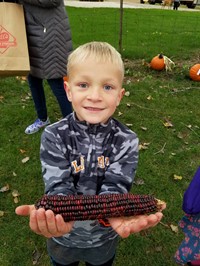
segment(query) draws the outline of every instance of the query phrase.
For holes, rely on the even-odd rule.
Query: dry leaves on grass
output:
[[[35,249],[32,254],[32,259],[33,265],[37,265],[39,262],[40,257],[41,259],[41,253],[36,249]]]
[[[16,79],[20,81],[22,85],[23,84],[26,83],[27,79],[26,76],[16,76]]]
[[[4,216],[5,212],[0,210],[0,218]]]
[[[28,156],[24,158],[23,157],[22,162],[23,164],[29,161],[30,159]]]
[[[128,97],[130,96],[130,92],[128,91],[126,91],[124,95]]]
[[[164,118],[163,124],[166,128],[170,128],[174,126],[173,125],[170,119],[171,118]]]
[[[135,179],[133,183],[136,185],[144,185],[145,183],[143,179],[142,178],[139,178]]]
[[[4,98],[5,97],[0,95],[0,102],[3,102]]]
[[[160,222],[160,224],[169,229],[173,232],[177,234],[179,230],[177,225],[170,224],[166,224],[162,222]]]
[[[151,144],[149,143],[142,142],[144,143],[140,143],[139,146],[139,150],[147,150],[149,145]]]
[[[9,184],[6,184],[6,185],[1,188],[0,187],[0,192],[5,192],[10,190],[10,188]]]
[[[173,178],[174,176],[174,180],[182,180],[183,178],[184,177],[174,174]]]
[[[18,190],[13,190],[12,193],[13,198],[14,202],[14,203],[18,203],[19,202],[19,198],[20,194],[19,194]]]

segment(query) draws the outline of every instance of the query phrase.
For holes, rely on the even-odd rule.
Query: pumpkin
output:
[[[189,71],[189,75],[192,80],[196,81],[200,81],[200,64],[196,64],[192,66]]]
[[[155,70],[163,70],[165,67],[164,56],[161,54],[160,54],[156,56],[151,60],[150,65],[150,67]]]
[[[68,76],[64,76],[63,78],[64,84],[64,88],[66,91],[67,86]]]
[[[66,76],[64,76],[63,79],[64,81],[68,81],[68,77]]]

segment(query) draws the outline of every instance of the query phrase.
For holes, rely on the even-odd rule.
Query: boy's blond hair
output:
[[[69,76],[70,72],[73,67],[78,63],[79,64],[92,57],[97,63],[99,62],[104,63],[109,62],[113,63],[116,67],[118,67],[122,75],[122,80],[124,77],[124,66],[120,53],[112,46],[106,42],[99,42],[93,41],[95,42],[90,42],[82,45],[77,48],[69,55],[68,59],[67,70]]]

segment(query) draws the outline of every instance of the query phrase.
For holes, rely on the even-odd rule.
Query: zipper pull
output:
[[[46,33],[46,28],[44,26],[44,33]]]

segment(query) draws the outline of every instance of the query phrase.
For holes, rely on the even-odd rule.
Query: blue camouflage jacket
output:
[[[86,194],[88,195],[110,193],[126,193],[130,191],[133,181],[138,162],[138,139],[135,133],[112,117],[106,124],[89,124],[77,120],[74,112],[58,122],[46,127],[42,135],[40,154],[46,194],[61,194],[65,195],[70,194]],[[58,238],[53,239],[57,242],[67,247],[77,247],[82,248],[97,247],[102,245],[109,240],[114,239],[117,235],[111,227],[103,227],[96,221],[76,221],[70,233]]]

